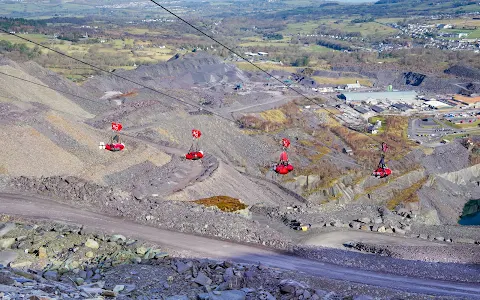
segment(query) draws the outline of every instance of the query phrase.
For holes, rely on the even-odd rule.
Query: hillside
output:
[[[470,150],[457,141],[432,149],[415,145],[404,137],[402,126],[408,125],[408,119],[398,116],[387,116],[385,135],[381,135],[391,146],[388,162],[394,173],[389,177],[378,180],[369,174],[379,155],[373,138],[348,129],[332,117],[322,116],[322,108],[312,111],[291,94],[270,89],[261,76],[241,70],[211,55],[197,53],[178,57],[162,64],[140,67],[136,70],[114,72],[142,84],[129,83],[111,74],[95,76],[82,85],[75,85],[31,62],[18,63],[2,58],[0,71],[69,93],[62,93],[0,74],[0,139],[5,142],[0,161],[0,197],[6,203],[41,204],[28,212],[43,214],[42,208],[49,207],[52,214],[62,211],[78,211],[92,218],[92,226],[99,226],[103,215],[130,221],[175,234],[179,232],[246,244],[262,245],[328,263],[378,272],[384,262],[364,253],[382,253],[401,267],[386,271],[391,274],[418,276],[417,271],[409,260],[449,263],[479,264],[478,256],[472,255],[480,242],[480,229],[456,225],[464,204],[480,195],[478,170],[471,169]],[[283,178],[270,169],[281,150],[281,137],[288,137],[293,142],[288,154],[296,170]],[[98,148],[99,142],[110,139],[112,121],[123,123],[121,136],[127,147],[121,152],[109,152]],[[198,162],[183,159],[192,142],[191,128],[200,129],[203,133],[199,143],[206,156]],[[230,212],[192,202],[197,199],[210,200],[231,199],[245,205],[246,209]],[[435,271],[427,278],[453,280],[443,272]],[[352,146],[357,152],[353,158],[340,151],[345,146]],[[233,89],[240,80],[245,85],[240,92]],[[479,281],[465,272],[464,281]],[[298,229],[309,223],[307,232]],[[15,204],[8,209],[18,213]],[[74,215],[65,213],[66,221]]]

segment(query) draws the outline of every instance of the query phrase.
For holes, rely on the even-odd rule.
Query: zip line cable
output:
[[[14,33],[12,33],[0,27],[0,31],[9,34],[26,41],[54,52],[61,55],[69,58],[89,66],[94,69],[96,69],[109,74],[117,77],[134,84],[172,99],[183,103],[187,105],[192,106],[198,109],[208,111],[202,107],[188,102],[182,99],[175,97],[163,92],[148,86],[142,84],[130,79],[120,75],[116,74],[104,69],[82,60],[76,58],[62,52],[36,42],[26,38],[20,36]],[[209,112],[219,117],[229,121],[234,121],[226,117],[211,111]]]
[[[154,0],[148,0],[153,3],[175,17],[183,22],[192,28],[221,46],[242,59],[243,60],[253,66],[257,69],[266,74],[270,77],[279,82],[284,86],[293,91],[307,100],[315,104],[321,106],[318,102],[312,99],[290,85],[285,83],[267,71],[256,64],[255,64],[226,45],[210,35],[206,33],[197,27],[168,9],[164,6]],[[331,112],[326,106],[322,108],[335,119],[335,113]],[[371,139],[376,140],[362,132],[358,132],[361,134]]]
[[[11,77],[15,79],[24,81],[35,85],[53,90],[58,92],[61,93],[73,96],[80,99],[92,102],[98,105],[107,106],[107,105],[98,101],[80,96],[66,91],[58,90],[60,89],[51,88],[50,86],[37,83],[36,82],[9,74],[5,73],[0,71],[0,74],[3,75]]]
[[[285,83],[264,69],[250,61],[232,49],[205,32],[200,29],[171,11],[164,6],[154,0],[149,1],[153,3],[180,20],[189,26],[202,34],[229,51],[242,59],[270,77],[281,83],[284,86],[311,102],[317,105],[321,105],[298,90]],[[325,109],[330,115],[336,115],[331,112],[326,108]]]
[[[61,55],[69,58],[89,66],[93,68],[117,77],[125,80],[172,99],[199,109],[205,111],[230,122],[237,124],[237,121],[223,116],[217,113],[173,96],[167,94],[158,90],[144,85],[120,75],[110,72],[109,71],[79,59],[41,44],[7,31],[0,27],[0,30],[6,33],[14,36],[26,41],[54,52]],[[95,100],[89,99],[73,94],[44,85],[40,84],[15,76],[6,73],[0,72],[0,74],[4,75],[37,85],[46,88],[62,93],[69,94],[73,96],[99,104],[103,104]],[[365,167],[357,163],[341,159],[332,155],[323,153],[315,149],[311,149],[304,146],[299,145],[295,143],[295,145],[301,148],[308,149],[320,154],[355,165],[365,168]],[[297,93],[310,100],[309,98],[297,91]],[[269,72],[263,71],[268,74],[277,80],[279,80],[268,73]],[[331,150],[331,147],[326,146]],[[291,88],[291,89],[296,91],[295,89]]]
[[[68,92],[54,88],[50,87],[50,86],[37,83],[26,79],[5,73],[0,71],[0,75],[2,75],[6,76],[32,84],[45,88],[61,93],[62,93],[76,97],[80,99],[92,102],[102,106],[109,107],[111,107],[109,105],[102,103],[92,99],[87,98]],[[300,145],[296,143],[291,143],[297,147],[302,148],[307,150],[311,150],[317,153],[334,158],[334,159],[341,160],[348,163],[363,167],[363,166],[351,161],[344,160],[340,158],[334,156],[327,153],[323,153],[318,151],[318,150],[310,148]],[[58,111],[64,113],[70,114],[70,113],[58,110],[52,108],[52,110]],[[224,118],[228,121],[235,123],[237,123],[227,118]],[[326,147],[330,149],[327,145]]]

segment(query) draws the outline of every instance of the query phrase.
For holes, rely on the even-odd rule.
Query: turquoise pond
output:
[[[471,200],[465,204],[462,214],[458,223],[461,225],[480,225],[480,199],[475,199],[477,200]]]

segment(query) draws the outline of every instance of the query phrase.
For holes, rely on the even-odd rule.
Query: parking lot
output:
[[[408,131],[408,135],[410,139],[417,141],[423,144],[426,143],[433,143],[440,142],[445,136],[455,134],[461,134],[466,132],[465,130],[452,127],[448,125],[446,121],[432,118],[428,118],[424,119],[414,119],[410,120]]]

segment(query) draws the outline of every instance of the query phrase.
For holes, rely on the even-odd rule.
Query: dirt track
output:
[[[359,269],[342,267],[313,261],[284,254],[267,249],[190,235],[163,230],[141,225],[127,221],[77,209],[36,197],[4,193],[0,193],[0,213],[36,218],[48,219],[85,225],[92,230],[98,230],[111,233],[120,233],[157,243],[173,249],[184,251],[199,256],[217,259],[224,259],[247,263],[260,263],[284,269],[300,271],[311,275],[389,288],[411,292],[434,295],[455,296],[467,299],[480,299],[480,285],[441,281],[399,276],[376,272],[364,271]]]

